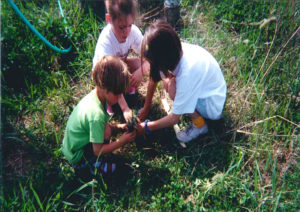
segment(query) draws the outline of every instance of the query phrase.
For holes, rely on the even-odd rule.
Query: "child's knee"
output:
[[[109,124],[106,124],[104,134],[104,140],[110,140],[111,136],[112,132],[111,134],[111,128]]]
[[[176,99],[175,98],[176,92],[176,85],[175,78],[170,78],[172,79],[166,78],[168,79],[164,79],[163,82],[163,86],[165,90],[166,90],[169,95],[169,96],[171,99],[172,100]]]
[[[168,78],[163,80],[162,79],[163,88],[167,91],[168,91],[168,87],[169,79]]]
[[[125,62],[127,65],[130,72],[132,73],[137,70],[137,69],[141,67],[141,60],[138,58],[127,58],[125,61]]]

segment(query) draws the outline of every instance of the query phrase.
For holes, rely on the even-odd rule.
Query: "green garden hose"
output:
[[[38,36],[45,44],[53,50],[59,53],[63,54],[67,53],[71,50],[72,46],[70,45],[68,49],[60,49],[55,46],[52,44],[36,30],[33,25],[30,24],[30,23],[24,16],[18,8],[14,3],[12,0],[9,0],[9,2],[12,7],[15,11],[20,17],[25,24],[32,30],[34,34]],[[63,13],[60,3],[60,1],[58,0],[58,3],[61,14],[63,18],[64,18]],[[64,23],[66,24],[66,20],[64,19]],[[71,33],[69,29],[69,33],[71,36]]]

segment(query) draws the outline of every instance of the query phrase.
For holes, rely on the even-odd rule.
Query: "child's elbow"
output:
[[[105,149],[103,145],[104,144],[93,144],[93,152],[95,157],[100,157],[98,156],[104,155],[106,154]]]

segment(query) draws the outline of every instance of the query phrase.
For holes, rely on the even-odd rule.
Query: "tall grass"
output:
[[[179,211],[239,211],[243,210],[274,211],[296,211],[299,207],[300,198],[299,145],[299,45],[299,39],[295,33],[299,26],[295,1],[287,2],[286,7],[280,0],[273,4],[268,1],[195,1],[182,1],[182,16],[184,25],[180,34],[183,41],[199,44],[210,51],[219,61],[228,86],[228,96],[224,112],[225,125],[220,129],[212,129],[209,134],[189,143],[185,150],[178,143],[172,129],[159,130],[151,136],[138,138],[136,142],[124,147],[119,155],[125,158],[130,167],[129,178],[124,182],[116,182],[107,186],[100,181],[81,182],[75,177],[73,169],[64,160],[59,150],[67,118],[75,105],[93,87],[90,75],[92,59],[97,38],[104,23],[100,23],[91,11],[84,13],[76,0],[61,1],[67,21],[74,33],[70,40],[65,37],[64,26],[55,1],[15,1],[22,12],[38,30],[57,45],[63,47],[73,44],[73,52],[66,55],[60,55],[49,49],[26,28],[6,2],[2,2],[2,60],[1,75],[2,91],[1,104],[3,170],[3,195],[1,201],[3,210],[20,211],[86,210],[87,211],[122,210]],[[157,119],[164,114],[158,107],[154,107],[150,115],[150,119]],[[264,18],[267,20],[273,17],[277,18],[260,27]],[[186,119],[181,119],[180,127],[186,126]]]
[[[182,35],[185,40],[202,45],[212,51],[221,63],[229,89],[225,112],[233,121],[232,130],[244,135],[244,139],[234,139],[232,143],[234,148],[242,149],[245,160],[244,164],[240,172],[248,175],[238,177],[240,182],[245,181],[255,198],[249,198],[256,204],[256,209],[271,210],[294,210],[300,205],[295,202],[287,200],[294,194],[296,199],[299,200],[299,192],[290,188],[294,184],[299,190],[299,184],[292,180],[284,183],[281,179],[291,175],[299,178],[299,70],[299,40],[296,36],[299,31],[299,17],[294,16],[297,12],[296,1],[278,2],[274,3],[263,1],[259,2],[219,1],[210,2],[206,0],[200,4],[198,0],[197,6],[193,5],[193,15],[187,14],[187,28]],[[209,34],[210,26],[215,29]],[[229,169],[236,165],[230,164]],[[296,143],[297,148],[291,148]],[[293,51],[297,55],[290,55]],[[253,10],[249,9],[252,4]],[[265,20],[274,20],[269,22]],[[197,28],[201,30],[192,30]]]

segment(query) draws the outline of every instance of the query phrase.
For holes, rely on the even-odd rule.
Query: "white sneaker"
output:
[[[182,130],[176,134],[177,139],[182,142],[186,143],[194,139],[203,134],[206,134],[208,131],[208,127],[206,123],[202,128],[198,128],[192,123],[188,126],[183,130]]]
[[[129,87],[128,95],[129,93],[131,95],[136,93],[136,88],[134,87]]]

